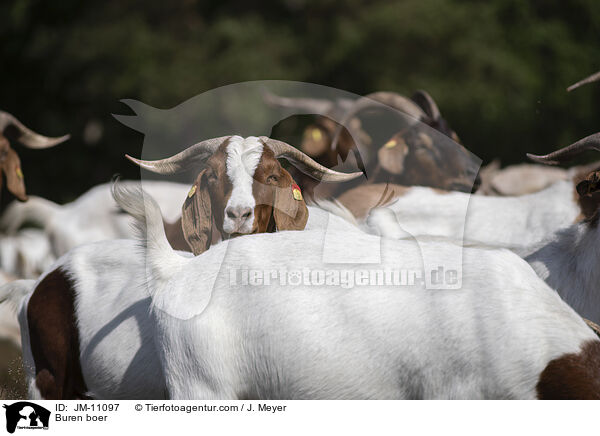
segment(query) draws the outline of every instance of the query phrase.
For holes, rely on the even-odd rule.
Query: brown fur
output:
[[[388,183],[409,186],[427,186],[449,191],[475,192],[481,183],[468,151],[461,146],[459,137],[450,127],[446,120],[440,116],[437,106],[431,107],[433,101],[424,97],[427,93],[417,92],[412,98],[430,118],[423,118],[421,123],[408,127],[397,133],[390,140],[396,140],[399,146],[393,147],[381,146],[375,158],[365,170],[370,183]],[[348,130],[342,129],[335,151],[330,149],[338,124],[326,117],[320,116],[305,131],[301,149],[322,165],[331,168],[338,164],[339,159],[345,161],[349,153],[358,150]],[[308,196],[322,198],[339,196],[344,192],[359,186],[360,180],[338,184],[321,184],[296,171],[292,173]],[[439,143],[443,138],[443,134],[459,144],[451,152],[443,153]],[[361,141],[370,148],[370,137],[360,129],[354,129],[362,133]],[[440,135],[431,132],[431,128],[435,129]],[[351,120],[360,124],[360,120],[356,118]],[[318,133],[315,140],[314,130]]]
[[[578,175],[574,180],[576,185],[575,198],[580,207],[581,211],[577,221],[585,221],[594,227],[598,224],[600,203],[600,171],[594,171],[586,175],[582,180]]]
[[[457,152],[445,153],[436,144],[443,136],[431,132],[429,127],[422,124],[416,124],[397,133],[379,149],[378,156],[379,164],[383,170],[376,173],[370,179],[370,183],[390,183],[409,186],[426,186],[448,191],[453,190],[465,192],[470,192],[479,185],[474,175],[464,171],[464,165],[472,159],[464,149]]]
[[[7,188],[19,201],[25,201],[28,199],[24,182],[24,178],[22,173],[20,160],[16,152],[11,148],[8,140],[0,134],[0,172],[3,173],[6,179]],[[2,187],[2,175],[0,174],[0,188]]]
[[[173,223],[163,221],[166,236],[169,243],[174,250],[186,251],[190,251],[190,248],[186,240],[183,232],[182,223],[182,219],[181,217]]]
[[[29,301],[27,312],[31,349],[35,365],[36,385],[45,400],[85,399],[87,390],[80,364],[79,336],[75,311],[75,297],[73,285],[66,273],[59,268],[48,274],[36,287]]]
[[[357,150],[352,136],[346,128],[342,129],[335,150],[330,149],[332,142],[339,124],[325,116],[318,116],[314,123],[310,125],[305,129],[302,142],[299,149],[311,157],[320,164],[328,168],[333,168],[339,163],[338,160],[345,161],[352,150]],[[339,183],[322,183],[303,173],[295,168],[291,168],[290,173],[293,179],[297,181],[303,192],[310,197],[316,196],[323,197],[330,197],[358,185],[359,181],[354,181]],[[366,134],[361,137],[361,141],[370,144],[370,138]],[[315,138],[313,132],[319,131],[320,138]],[[360,122],[357,119],[350,122]]]
[[[582,400],[587,399],[600,400],[600,341],[588,341],[582,347],[579,353],[566,354],[549,362],[541,374],[536,388],[539,399],[577,399]]]
[[[336,199],[344,206],[358,219],[362,219],[366,218],[371,210],[375,207],[380,205],[380,201],[384,193],[391,199],[404,195],[410,188],[405,186],[390,184],[368,184],[350,190],[345,192]]]
[[[290,174],[281,166],[270,149],[265,148],[258,166],[254,175],[253,192],[257,206],[262,206],[260,210],[260,216],[255,213],[255,221],[254,226],[257,231],[268,229],[272,218],[277,230],[303,230],[308,218],[308,210],[304,201],[293,199],[293,189],[294,181]]]
[[[207,161],[206,167],[198,176],[183,206],[181,223],[185,239],[195,255],[200,254],[208,249],[219,235],[223,240],[230,236],[223,232],[224,211],[231,194],[233,187],[226,172],[226,149],[229,142],[225,142]],[[254,175],[253,192],[256,203],[254,214],[253,233],[272,232],[276,230],[299,230],[304,229],[308,216],[308,210],[303,200],[294,200],[293,195],[293,186],[295,182],[289,173],[283,169],[271,150],[266,145]]]

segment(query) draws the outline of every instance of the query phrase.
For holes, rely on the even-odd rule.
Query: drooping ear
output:
[[[278,186],[276,188],[273,210],[273,214],[277,230],[304,230],[308,218],[308,210],[302,196],[300,189],[291,176],[287,171],[282,169],[282,176]]]
[[[403,173],[405,169],[405,158],[409,152],[409,146],[403,138],[399,136],[395,136],[381,147],[378,152],[378,160],[380,165],[388,172],[392,174],[398,175]]]
[[[17,154],[13,149],[9,147],[5,158],[0,165],[6,177],[7,183],[7,188],[15,197],[21,201],[27,201],[26,188],[25,189],[24,176],[21,167],[20,160]]]
[[[212,213],[211,202],[205,175],[206,170],[203,170],[198,176],[190,190],[182,208],[182,218],[181,223],[184,236],[194,255],[198,255],[207,250],[210,246],[212,238]]]

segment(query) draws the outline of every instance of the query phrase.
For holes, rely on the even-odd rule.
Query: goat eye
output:
[[[278,177],[274,175],[272,175],[268,177],[266,181],[268,182],[266,183],[277,183],[278,181]]]

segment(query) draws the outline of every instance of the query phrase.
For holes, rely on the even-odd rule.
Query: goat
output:
[[[480,162],[461,145],[459,137],[442,116],[437,104],[427,92],[419,89],[410,100],[398,95],[386,93],[373,93],[356,101],[354,107],[347,112],[340,125],[346,125],[353,136],[359,138],[358,133],[348,122],[358,116],[361,111],[376,108],[392,108],[408,116],[403,118],[408,126],[400,129],[377,150],[377,159],[369,159],[370,163],[368,174],[370,183],[379,183],[384,182],[409,186],[417,185],[466,192],[475,192],[479,183],[478,171]],[[341,131],[338,126],[331,148],[335,148]]]
[[[374,231],[373,224],[377,223],[377,230],[382,235],[391,237],[397,234],[398,226],[412,236],[427,235],[463,239],[495,247],[512,248],[527,247],[541,241],[556,230],[567,227],[583,217],[583,207],[577,200],[574,183],[566,181],[560,181],[538,193],[516,197],[497,197],[473,195],[461,192],[443,191],[422,187],[409,187],[382,184],[364,185],[346,192],[336,199],[354,214],[365,230]],[[392,197],[384,209],[376,207],[386,189],[393,191]]]
[[[60,399],[90,398],[105,399],[165,399],[166,387],[153,337],[153,322],[149,316],[151,303],[146,287],[146,269],[144,256],[138,256],[139,244],[133,240],[107,240],[75,247],[63,256],[35,282],[15,282],[0,290],[0,303],[4,300],[20,308],[19,320],[22,332],[25,368],[31,398]],[[311,207],[311,219],[324,241],[326,223],[350,238],[354,232],[359,239],[363,233],[347,221],[316,207]],[[231,241],[225,241],[200,256],[205,256],[215,248]],[[181,251],[181,256],[192,256]]]
[[[493,163],[484,168],[480,172],[481,180],[481,184],[476,193],[487,195],[516,196],[524,195],[538,192],[561,180],[571,180],[575,182],[593,170],[600,167],[600,163],[597,162],[592,164],[572,167],[567,169],[546,166],[535,164],[522,164],[512,165],[502,169],[499,168],[499,163]]]
[[[4,111],[0,111],[0,189],[2,185],[2,172],[5,176],[8,190],[20,201],[26,201],[27,197],[23,173],[20,160],[17,154],[11,146],[9,141],[5,135],[12,129],[16,130],[18,141],[29,148],[36,149],[50,148],[67,140],[69,135],[54,138],[43,136],[29,129],[12,115]]]
[[[384,235],[395,237],[406,235],[435,234],[488,244],[507,247],[521,255],[552,288],[581,315],[596,323],[600,323],[600,295],[597,291],[599,285],[597,243],[600,237],[597,229],[600,213],[600,171],[592,171],[585,179],[576,184],[575,195],[569,193],[572,182],[559,182],[542,192],[518,198],[473,196],[468,206],[468,211],[465,218],[467,203],[461,204],[462,210],[457,207],[450,209],[451,204],[461,200],[458,193],[441,194],[435,202],[430,195],[428,204],[414,205],[419,200],[424,200],[427,194],[411,187],[410,192],[385,208],[373,210],[363,226]],[[537,162],[558,163],[572,158],[587,150],[600,150],[600,134],[596,133],[547,156],[528,156]],[[347,204],[344,198],[339,198],[341,204]],[[578,217],[569,225],[570,217]],[[570,214],[564,215],[569,208]]]
[[[366,173],[371,183],[386,182],[408,185],[419,185],[470,192],[478,185],[477,161],[464,147],[457,145],[459,138],[442,116],[436,103],[427,92],[419,90],[409,99],[399,94],[388,92],[375,92],[353,102],[338,99],[335,103],[324,100],[304,99],[292,99],[269,96],[267,100],[273,104],[327,114],[318,117],[315,122],[306,128],[300,148],[326,167],[335,167],[338,163],[338,155],[344,162],[352,151],[357,157],[357,163]],[[405,115],[400,123],[395,119],[392,124],[399,131],[390,138],[384,138],[376,156],[371,150],[372,139],[365,131],[358,116],[363,111],[375,108],[389,110],[393,108],[395,113]],[[316,184],[300,174],[292,173],[302,188],[312,195],[326,197],[338,195],[357,185],[353,183],[342,184],[331,188]],[[399,129],[398,124],[408,124],[405,128]],[[357,143],[361,146],[358,154]],[[449,141],[446,136],[457,142]],[[378,126],[376,130],[385,130]]]
[[[358,285],[351,289],[318,284],[283,287],[277,281],[253,287],[232,281],[231,271],[241,267],[252,269],[322,270],[322,231],[262,233],[224,241],[196,258],[173,253],[166,239],[160,210],[150,195],[141,198],[116,190],[117,203],[135,217],[147,236],[147,260],[134,240],[105,241],[75,248],[26,291],[19,290],[32,284],[0,287],[0,297],[20,304],[19,318],[23,329],[24,360],[32,398],[151,398],[194,399],[482,398],[600,398],[600,342],[584,321],[538,278],[522,259],[507,250],[467,247],[462,289],[448,292],[426,291],[418,283],[404,287]],[[398,268],[421,269],[420,249],[411,241],[388,241],[384,263],[373,266],[377,269]],[[371,247],[375,237],[362,234],[350,250],[359,252]],[[348,252],[346,228],[335,237],[335,251]],[[451,243],[431,242],[443,263]],[[58,335],[65,339],[58,347],[52,337]],[[146,277],[146,264],[152,269]]]
[[[511,252],[472,248],[466,250],[463,289],[446,293],[428,293],[418,284],[401,290],[391,284],[375,290],[364,285],[350,291],[320,284],[282,289],[281,285],[264,283],[250,291],[240,283],[232,283],[230,275],[216,277],[214,288],[204,286],[212,260],[223,259],[222,272],[244,265],[250,268],[269,268],[270,264],[314,271],[324,267],[318,254],[321,242],[318,232],[264,234],[230,241],[228,252],[224,243],[199,258],[184,258],[173,252],[165,237],[159,206],[150,197],[138,198],[116,190],[116,201],[137,219],[144,232],[151,273],[147,288],[155,304],[152,313],[155,320],[156,338],[170,399],[223,399],[252,398],[264,399],[421,398],[600,398],[600,341],[583,320],[540,280],[525,262]],[[385,262],[378,269],[400,264],[404,268],[419,268],[421,261],[418,248],[406,241],[389,246]],[[448,243],[434,243],[443,262]],[[342,234],[335,247],[343,253],[349,249]],[[368,249],[368,240],[359,240],[352,250]]]
[[[8,339],[13,344],[20,347],[20,331],[19,324],[17,320],[16,308],[15,305],[7,304],[0,304],[0,340]],[[0,286],[15,281],[16,277],[0,271]]]
[[[519,252],[532,266],[541,278],[560,294],[563,299],[581,315],[596,323],[600,323],[600,277],[597,265],[599,261],[597,245],[600,240],[598,225],[600,214],[600,171],[592,171],[576,185],[580,203],[585,212],[585,219],[565,229],[556,232],[540,243],[524,249]],[[600,150],[600,133],[589,136],[569,146],[544,156],[527,155],[532,159],[540,163],[555,164],[569,160],[588,150]]]
[[[53,255],[58,257],[75,247],[82,244],[106,239],[127,238],[132,236],[130,217],[119,211],[110,193],[110,184],[103,184],[94,187],[69,204],[61,205],[39,197],[32,197],[25,203],[14,202],[9,205],[0,219],[0,228],[7,234],[15,234],[23,224],[29,223],[41,227],[49,239]],[[168,182],[144,181],[144,188],[159,200],[163,206],[167,226],[179,218],[182,205],[189,189],[187,185]],[[128,185],[138,182],[122,182]]]
[[[216,241],[244,234],[271,232],[278,230],[303,230],[309,219],[309,213],[299,188],[289,173],[283,169],[277,159],[284,158],[313,178],[326,182],[340,182],[354,179],[361,176],[360,172],[348,174],[330,170],[317,163],[305,154],[286,143],[266,137],[252,137],[226,136],[202,141],[171,157],[155,161],[143,161],[127,156],[132,161],[141,167],[160,174],[174,174],[197,164],[205,164],[205,168],[199,172],[182,208],[182,226],[184,237],[196,256],[205,251]]]
[[[55,260],[49,240],[46,234],[39,229],[27,228],[14,235],[3,235],[0,239],[0,270],[14,277],[24,278],[28,279],[37,278]]]

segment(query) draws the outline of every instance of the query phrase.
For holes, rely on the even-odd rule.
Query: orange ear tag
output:
[[[392,148],[396,146],[397,145],[397,141],[393,139],[384,144],[385,149],[386,148]]]
[[[302,201],[303,199],[301,192],[301,191],[298,185],[294,183],[293,185],[292,183],[293,198],[298,201]]]
[[[188,198],[191,198],[195,193],[197,188],[195,184],[191,187],[191,188],[189,192],[188,193]]]

